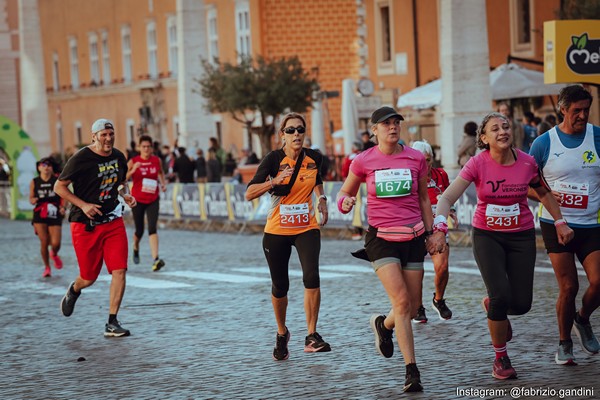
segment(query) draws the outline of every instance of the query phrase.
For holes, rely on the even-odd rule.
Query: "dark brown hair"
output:
[[[482,135],[486,133],[485,129],[490,120],[494,118],[500,118],[506,122],[510,125],[510,120],[504,115],[498,112],[493,112],[486,115],[483,119],[478,129],[477,134],[477,148],[482,149],[489,150],[489,144],[485,144],[481,139]],[[511,129],[512,131],[512,126]]]
[[[153,144],[153,138],[148,135],[143,135],[139,138],[138,142],[140,145],[144,142],[149,142],[152,146]]]

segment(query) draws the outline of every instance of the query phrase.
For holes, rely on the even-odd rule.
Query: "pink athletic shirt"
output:
[[[427,174],[427,164],[422,153],[407,146],[403,146],[403,151],[398,154],[390,155],[382,154],[377,145],[355,156],[349,170],[366,183],[367,189],[367,209],[368,221],[371,226],[376,227],[412,226],[421,221],[422,217],[418,193],[418,180]]]
[[[478,201],[474,215],[472,225],[477,228],[486,230],[512,232],[529,230],[534,227],[533,216],[528,206],[527,199],[528,189],[530,182],[539,180],[539,172],[537,164],[533,157],[519,150],[515,150],[517,157],[515,163],[509,166],[500,165],[492,159],[488,151],[484,151],[469,160],[458,175],[467,181],[475,183]]]

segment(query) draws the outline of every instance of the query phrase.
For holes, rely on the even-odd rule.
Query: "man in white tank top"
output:
[[[562,122],[537,138],[532,145],[530,153],[536,160],[548,184],[560,205],[564,219],[554,221],[547,211],[541,208],[540,224],[545,245],[554,269],[559,287],[559,293],[557,301],[557,316],[560,339],[558,351],[555,357],[556,363],[562,365],[575,365],[571,332],[575,333],[581,344],[583,351],[589,354],[597,354],[600,350],[600,345],[592,330],[590,316],[600,305],[600,127],[588,123],[589,114],[593,95],[580,85],[570,85],[561,90],[558,101],[559,109],[564,118]],[[581,262],[590,283],[583,296],[581,305],[577,308],[576,299],[578,288],[578,278],[574,255]],[[567,223],[575,232],[575,238],[565,246],[558,243],[554,226]]]

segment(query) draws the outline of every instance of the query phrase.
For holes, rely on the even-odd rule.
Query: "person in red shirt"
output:
[[[140,154],[129,160],[128,165],[127,180],[132,179],[133,183],[132,190],[132,194],[137,200],[137,207],[132,208],[132,212],[135,225],[135,232],[133,238],[133,260],[136,265],[140,262],[139,251],[139,244],[144,232],[144,216],[146,215],[148,222],[148,230],[151,253],[153,260],[152,271],[158,271],[166,264],[158,255],[159,241],[157,231],[157,224],[159,212],[159,190],[166,191],[166,182],[160,158],[153,155],[152,138],[146,135],[142,135],[139,140],[139,148]]]
[[[449,320],[452,316],[452,312],[445,303],[444,295],[449,276],[448,268],[449,252],[449,247],[445,246],[445,251],[431,256],[434,266],[435,276],[434,280],[435,290],[432,301],[432,307],[438,314],[441,320]],[[428,193],[432,207],[433,216],[435,216],[438,200],[449,185],[449,179],[445,170],[441,168],[433,168],[433,151],[430,145],[426,140],[414,142],[412,147],[417,150],[421,151],[425,157],[428,167]],[[421,304],[418,310],[417,315],[413,320],[419,323],[426,323],[427,319],[424,306]],[[454,209],[451,209],[450,216],[456,225],[457,221]]]

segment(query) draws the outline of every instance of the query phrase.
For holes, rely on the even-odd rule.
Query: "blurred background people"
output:
[[[179,155],[175,160],[173,170],[177,175],[178,179],[180,183],[194,183],[194,174],[196,167],[195,163],[189,157],[186,153],[186,147],[178,147]]]
[[[207,179],[207,167],[206,160],[204,156],[204,153],[202,149],[197,149],[196,154],[196,158],[195,162],[196,166],[196,179],[198,183],[206,183]]]
[[[476,136],[478,127],[476,123],[472,121],[468,121],[464,126],[464,131],[462,140],[457,149],[458,163],[461,168],[465,165],[468,160],[475,155],[477,148],[477,141]]]

